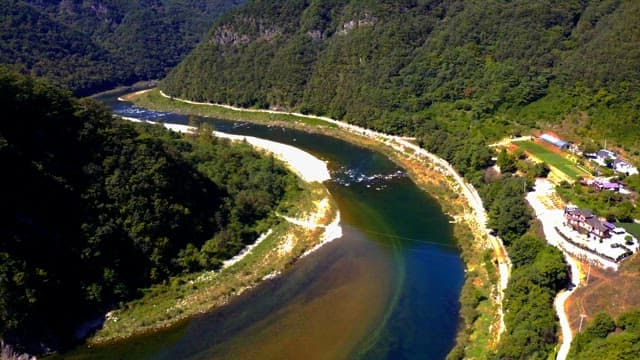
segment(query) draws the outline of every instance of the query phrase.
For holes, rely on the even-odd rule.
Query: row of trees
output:
[[[495,358],[500,359],[548,359],[556,346],[557,340],[558,324],[553,304],[556,294],[568,284],[569,280],[568,268],[564,260],[562,252],[556,248],[547,244],[545,240],[528,233],[511,241],[508,247],[509,255],[513,265],[513,270],[505,296],[503,304],[505,315],[506,332],[501,339]]]
[[[0,337],[36,352],[43,347],[61,347],[71,340],[77,325],[139,295],[142,288],[164,281],[173,275],[204,269],[214,269],[265,230],[274,217],[275,209],[287,195],[298,191],[297,179],[272,158],[262,157],[245,144],[233,145],[205,134],[189,139],[158,126],[140,125],[114,119],[109,111],[93,101],[72,99],[69,94],[46,83],[0,69],[0,105],[9,115],[0,120],[0,162],[5,170],[0,195],[2,199],[0,234]]]
[[[545,240],[538,237],[531,229],[532,213],[524,197],[532,184],[526,178],[512,176],[508,172],[502,177],[482,186],[480,192],[488,212],[488,227],[494,229],[507,248],[513,267],[503,303],[506,331],[502,338],[495,355],[495,359],[546,359],[556,346],[558,326],[553,303],[556,294],[568,284],[568,268],[560,250],[547,244]]]

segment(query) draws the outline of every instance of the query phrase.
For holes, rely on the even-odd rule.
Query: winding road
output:
[[[553,186],[549,181],[538,179],[535,185],[534,191],[529,193],[526,198],[528,202],[534,210],[536,217],[542,224],[545,237],[548,243],[561,249],[558,244],[564,241],[554,228],[559,220],[562,219],[562,210],[551,207],[552,205],[547,204],[542,200],[549,197],[554,191]],[[569,351],[573,336],[569,321],[568,316],[565,310],[565,303],[568,298],[575,290],[579,286],[580,280],[580,276],[579,267],[575,259],[563,251],[566,262],[570,265],[571,273],[571,287],[560,292],[556,297],[554,301],[554,306],[560,322],[562,333],[562,342],[559,350],[556,356],[556,360],[565,360]]]
[[[568,316],[565,310],[565,304],[570,295],[576,290],[580,282],[580,276],[578,264],[577,264],[575,259],[565,253],[565,259],[570,266],[571,270],[571,281],[572,285],[570,289],[564,290],[559,293],[554,301],[554,305],[559,318],[562,332],[562,342],[556,357],[556,360],[565,360],[567,357],[573,337],[572,329],[571,329]]]

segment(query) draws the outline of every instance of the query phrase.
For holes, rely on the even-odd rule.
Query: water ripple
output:
[[[390,181],[396,179],[406,177],[407,174],[399,170],[393,173],[387,174],[365,174],[357,169],[353,169],[342,167],[333,172],[332,177],[332,181],[339,184],[347,187],[353,184],[362,184],[369,188],[373,188],[378,191],[385,189]]]
[[[117,114],[122,116],[135,118],[147,120],[156,120],[161,119],[169,115],[169,113],[165,113],[161,112],[151,111],[141,108],[134,106],[128,106],[117,109]]]

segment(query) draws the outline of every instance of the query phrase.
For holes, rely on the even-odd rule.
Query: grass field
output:
[[[537,143],[529,141],[523,141],[515,143],[518,147],[529,153],[540,160],[554,167],[568,176],[575,179],[580,176],[591,175],[585,171],[580,169],[572,162],[558,154]]]
[[[640,239],[640,224],[636,223],[616,223],[616,225],[625,229],[636,238]]]
[[[235,110],[215,105],[193,104],[187,103],[174,99],[167,98],[162,96],[157,88],[147,92],[126,98],[139,106],[157,110],[164,111],[230,120],[261,122],[266,122],[270,123],[277,122],[295,122],[313,126],[323,126],[331,128],[338,128],[335,124],[319,119],[298,116],[291,114],[279,114],[259,112]]]

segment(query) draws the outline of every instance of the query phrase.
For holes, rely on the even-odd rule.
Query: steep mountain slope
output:
[[[0,63],[12,64],[38,75],[47,77],[79,94],[85,94],[141,79],[153,79],[161,77],[198,43],[217,16],[227,9],[238,4],[243,0],[214,0],[204,1],[184,0],[138,1],[93,0],[73,1],[7,0],[0,3]]]
[[[142,126],[112,118],[112,114],[93,101],[71,99],[67,93],[45,83],[0,69],[0,105],[9,115],[0,120],[0,163],[5,170],[1,189],[0,228],[0,339],[36,352],[63,346],[72,340],[79,323],[99,317],[122,301],[127,301],[140,296],[140,288],[161,282],[173,275],[215,268],[257,237],[258,227],[266,225],[286,192],[296,188],[296,179],[271,158],[262,157],[247,145],[234,145],[205,136],[185,138],[156,126]]]
[[[327,115],[394,133],[427,134],[434,122],[450,129],[468,129],[469,122],[491,125],[482,130],[486,136],[495,137],[519,125],[529,127],[541,122],[559,123],[568,116],[591,130],[590,135],[606,135],[619,140],[621,145],[637,146],[629,134],[640,135],[640,122],[636,121],[639,109],[640,69],[640,28],[635,20],[640,16],[640,3],[633,1],[555,1],[547,0],[525,1],[434,0],[416,1],[314,1],[291,0],[287,1],[253,1],[218,20],[206,38],[163,82],[161,87],[172,95],[244,106],[284,108]]]

